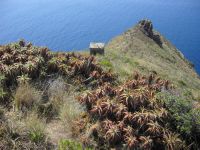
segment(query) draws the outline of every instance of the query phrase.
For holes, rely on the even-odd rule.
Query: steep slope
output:
[[[185,59],[182,53],[158,32],[154,30],[151,21],[147,20],[141,20],[135,27],[130,29],[121,35],[117,36],[108,43],[105,49],[105,57],[98,56],[104,65],[111,68],[116,72],[120,73],[122,78],[123,79],[131,74],[132,74],[133,70],[137,70],[144,73],[152,72],[157,74],[164,78],[169,79],[182,91],[187,91],[187,94],[193,94],[194,98],[198,99],[200,95],[200,80],[198,74],[194,70],[192,65],[189,61]]]
[[[170,83],[152,74],[145,77],[137,72],[129,79],[124,82],[119,82],[117,75],[111,71],[107,71],[106,68],[113,68],[120,73],[118,77],[126,77],[132,69],[137,68],[142,70],[136,59],[132,59],[132,52],[127,51],[124,57],[119,49],[115,54],[108,50],[108,55],[97,57],[101,60],[96,62],[96,57],[76,53],[52,52],[47,48],[34,46],[22,40],[16,43],[0,46],[0,149],[88,149],[109,149],[113,148],[120,149],[190,149],[199,149],[199,144],[198,140],[200,137],[200,109],[192,107],[192,103],[186,99],[175,95]],[[161,49],[164,45],[159,36],[152,32],[152,26],[150,22],[146,25],[144,21],[140,27],[141,31],[157,44]],[[188,63],[184,58],[182,63]],[[128,70],[123,70],[126,66]],[[148,70],[143,69],[143,73]],[[113,63],[109,62],[109,58]],[[124,76],[122,70],[125,72]]]

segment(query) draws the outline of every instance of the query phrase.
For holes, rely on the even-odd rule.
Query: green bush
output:
[[[186,139],[188,143],[193,143],[193,146],[200,146],[198,142],[198,140],[200,137],[200,108],[194,108],[194,107],[191,100],[188,100],[182,97],[176,96],[167,92],[163,92],[158,94],[158,98],[161,99],[170,113],[171,115],[171,124],[173,128],[177,131]]]
[[[110,69],[114,67],[113,66],[111,62],[108,60],[104,59],[100,61],[99,64]]]
[[[178,83],[182,86],[187,86],[187,85],[184,81],[180,80],[178,80]]]
[[[58,150],[93,150],[90,148],[82,147],[84,146],[80,143],[70,140],[63,139],[59,141],[58,146]]]

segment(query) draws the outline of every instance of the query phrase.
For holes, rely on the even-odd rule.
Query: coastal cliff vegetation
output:
[[[200,110],[198,98],[200,82],[197,75],[193,70],[189,62],[172,46],[159,35],[151,29],[146,34],[146,30],[150,26],[144,22],[140,22],[139,26],[119,37],[111,41],[106,47],[104,56],[91,56],[83,52],[52,52],[48,48],[35,46],[22,40],[18,42],[0,46],[0,149],[55,149],[64,150],[68,149],[72,150],[109,149],[166,149],[170,150],[195,149],[200,149]],[[142,39],[148,40],[145,46]],[[139,52],[135,53],[136,48]],[[145,51],[148,47],[149,51]]]

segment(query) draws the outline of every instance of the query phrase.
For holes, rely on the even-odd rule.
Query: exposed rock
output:
[[[26,44],[24,40],[22,38],[19,42],[19,45],[22,47],[24,47]]]
[[[151,21],[149,20],[142,20],[140,22],[139,20],[139,25],[140,29],[144,32],[143,33],[150,37],[153,37],[153,25]]]
[[[152,38],[162,49],[162,41],[160,37],[160,35],[156,34],[154,34]]]
[[[162,46],[162,41],[160,37],[160,35],[154,33],[153,30],[153,25],[151,21],[149,20],[143,20],[139,21],[138,25],[141,31],[150,38],[154,40],[161,48]]]

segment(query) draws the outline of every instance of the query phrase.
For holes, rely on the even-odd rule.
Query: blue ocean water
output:
[[[177,48],[181,50],[186,57],[195,64],[196,69],[200,74],[200,0],[131,0],[0,0],[0,44],[4,44],[15,41],[22,38],[32,42],[36,45],[47,46],[51,49],[56,50],[67,50],[87,49],[90,42],[95,41],[107,42],[112,38],[120,34],[137,23],[140,19],[147,18],[152,20],[155,28],[171,41]]]

